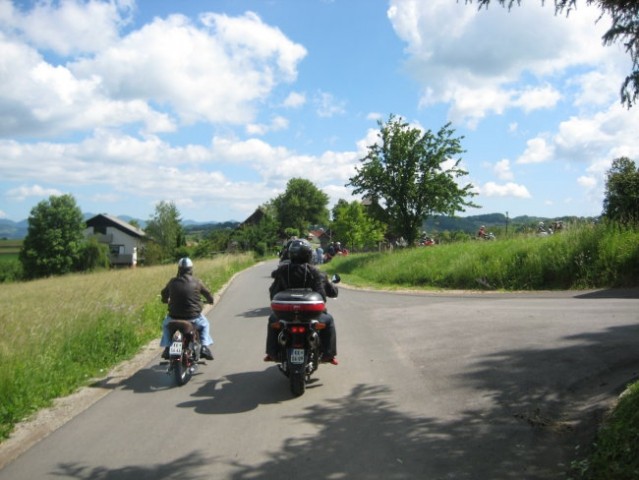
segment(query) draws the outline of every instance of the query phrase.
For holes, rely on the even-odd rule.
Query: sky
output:
[[[283,193],[290,178],[306,178],[330,197],[329,209],[340,199],[357,200],[348,184],[379,133],[380,124],[394,115],[422,130],[436,132],[449,123],[464,148],[460,165],[469,173],[458,182],[473,185],[477,207],[456,214],[462,216],[496,213],[547,217],[599,215],[602,211],[606,173],[614,159],[624,156],[639,161],[639,107],[627,108],[620,103],[619,89],[632,64],[620,45],[604,46],[601,39],[611,22],[583,0],[569,15],[555,14],[553,2],[527,0],[509,12],[494,0],[486,10],[460,0],[84,0],[34,1],[0,0],[0,219],[25,220],[37,204],[53,195],[72,194],[82,211],[149,220],[160,201],[174,202],[183,220],[206,222],[242,221],[263,204]]]

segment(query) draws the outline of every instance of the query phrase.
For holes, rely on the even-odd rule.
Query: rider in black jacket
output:
[[[193,263],[187,256],[178,261],[178,274],[170,280],[161,292],[161,301],[168,304],[168,313],[163,322],[163,335],[159,346],[165,347],[162,354],[162,358],[168,358],[168,350],[170,343],[170,334],[168,326],[169,320],[178,319],[190,320],[196,324],[201,334],[201,356],[209,360],[213,360],[213,356],[208,346],[212,344],[213,340],[210,335],[210,326],[208,320],[202,313],[201,297],[205,298],[208,303],[213,304],[214,298],[210,291],[201,280],[193,276]]]
[[[289,243],[288,256],[290,263],[283,263],[272,273],[273,281],[269,289],[271,300],[277,292],[292,288],[309,288],[319,293],[325,302],[327,297],[336,298],[338,294],[337,286],[332,283],[325,274],[312,265],[313,250],[310,244],[305,240],[295,240]],[[337,353],[336,344],[336,331],[332,315],[324,311],[319,320],[326,324],[326,328],[319,332],[322,348],[322,361],[337,365],[338,363],[335,357]],[[278,345],[277,340],[277,332],[269,326],[277,320],[273,312],[268,319],[266,354],[264,361],[276,361]]]

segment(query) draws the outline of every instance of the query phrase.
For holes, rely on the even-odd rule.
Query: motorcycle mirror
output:
[[[334,283],[339,283],[341,280],[341,276],[340,278],[339,274],[333,274],[332,279],[331,277],[331,282]]]

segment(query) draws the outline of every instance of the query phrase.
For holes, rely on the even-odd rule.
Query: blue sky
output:
[[[569,16],[555,16],[552,2],[528,1],[509,12],[496,3],[483,10],[456,0],[206,0],[18,1],[0,0],[0,175],[0,218],[22,221],[41,199],[70,192],[84,212],[126,215],[147,220],[160,200],[175,202],[184,220],[207,221],[244,220],[259,206],[283,192],[290,177],[306,178],[330,196],[331,206],[339,199],[353,200],[352,189],[346,185],[378,133],[378,121],[397,114],[416,127],[436,131],[448,122],[463,141],[462,166],[470,173],[461,181],[473,184],[480,208],[458,213],[462,216],[491,213],[553,217],[566,215],[589,216],[601,214],[606,174],[613,159],[626,155],[637,162],[639,155],[639,108],[627,110],[619,102],[619,87],[632,66],[620,46],[602,46],[601,38],[610,21],[582,2]]]

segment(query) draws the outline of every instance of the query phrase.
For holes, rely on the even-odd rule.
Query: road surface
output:
[[[273,364],[263,363],[270,272],[276,264],[268,261],[238,275],[208,314],[213,328],[215,361],[207,363],[184,387],[176,387],[159,362],[160,347],[154,348],[152,358],[131,376],[99,382],[93,389],[101,397],[1,469],[0,480],[36,479],[132,479],[298,480],[529,479],[562,478],[580,442],[590,442],[589,429],[608,403],[639,373],[639,294],[635,291],[551,292],[512,294],[490,293],[390,293],[341,288],[339,298],[327,304],[336,320],[340,366],[322,365],[303,397],[293,398],[286,379]]]

